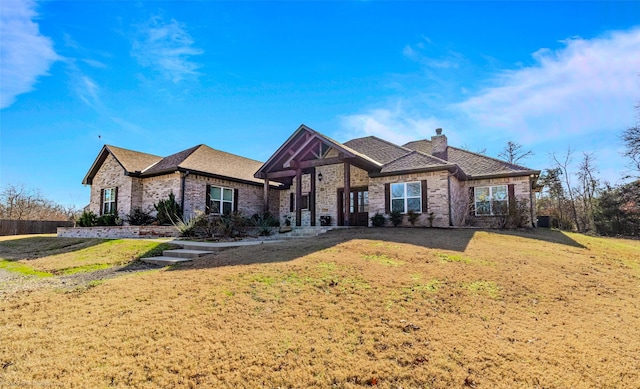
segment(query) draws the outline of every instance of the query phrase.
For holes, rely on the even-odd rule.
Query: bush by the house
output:
[[[83,212],[80,216],[77,222],[77,225],[81,227],[92,227],[97,225],[97,218],[96,214],[91,211],[83,211]]]
[[[275,218],[270,212],[266,212],[261,214],[255,213],[251,218],[251,220],[255,226],[279,227],[280,223],[277,218]]]
[[[252,224],[256,227],[258,227],[258,236],[268,236],[272,234],[274,227],[279,227],[280,223],[271,213],[267,212],[261,214],[254,214],[251,219]]]
[[[173,224],[182,218],[183,211],[181,206],[176,202],[174,192],[170,192],[168,199],[161,200],[153,206],[157,212],[156,217],[159,225],[171,225]]]
[[[376,213],[375,215],[370,218],[373,226],[376,227],[382,227],[385,225],[386,219],[384,215],[380,213]]]
[[[97,217],[96,222],[97,226],[117,226],[122,225],[122,219],[119,218],[117,212],[116,212],[112,214],[108,214]]]
[[[143,226],[150,225],[156,221],[155,217],[152,216],[149,211],[145,211],[139,207],[134,207],[132,211],[127,215],[125,216],[123,220],[130,225],[137,226]]]
[[[178,218],[173,224],[179,232],[181,237],[195,237],[203,234],[199,234],[199,230],[204,231],[206,236],[207,230],[207,225],[208,223],[207,216],[202,214],[198,215],[184,218]]]
[[[416,212],[412,210],[411,210],[407,212],[408,220],[412,226],[415,226],[415,224],[418,218],[419,218],[419,214]]]
[[[394,227],[398,227],[403,221],[403,216],[401,212],[397,210],[395,210],[390,213],[390,219]]]

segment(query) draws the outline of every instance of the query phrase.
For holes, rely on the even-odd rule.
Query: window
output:
[[[474,188],[475,192],[474,194],[475,202],[475,212],[476,216],[481,216],[498,215],[506,213],[508,206],[508,191],[506,185],[499,185],[501,186],[479,187]]]
[[[369,204],[368,191],[357,190],[350,193],[350,213],[368,213],[369,208]]]
[[[309,195],[307,194],[303,194],[301,197],[301,209],[304,210],[308,210],[309,208]]]
[[[397,183],[391,184],[391,211],[399,211],[404,214],[413,211],[418,213],[422,213],[422,203],[421,182],[409,182],[407,183]]]
[[[116,195],[117,193],[116,188],[108,188],[103,190],[102,207],[102,214],[105,215],[114,214],[116,210]]]
[[[233,196],[234,192],[233,189],[214,186],[210,186],[210,213],[217,214],[230,214],[233,209]]]

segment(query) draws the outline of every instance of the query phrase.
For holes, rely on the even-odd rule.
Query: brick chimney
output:
[[[441,159],[446,160],[448,159],[447,147],[448,147],[447,141],[447,137],[444,135],[442,135],[442,128],[436,128],[436,136],[432,136],[431,141],[432,151],[432,155]]]

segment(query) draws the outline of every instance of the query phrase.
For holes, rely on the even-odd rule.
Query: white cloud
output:
[[[565,47],[555,51],[542,49],[533,54],[535,65],[512,71],[505,71],[493,81],[493,85],[481,91],[473,97],[453,107],[467,115],[478,127],[495,129],[508,133],[517,133],[524,142],[533,142],[550,137],[557,140],[574,138],[578,133],[582,135],[605,130],[617,130],[633,117],[633,106],[640,98],[640,28],[624,32],[615,32],[590,40],[575,38],[564,41]]]
[[[38,24],[33,21],[37,16],[35,2],[29,0],[19,1],[8,0],[2,3],[0,15],[0,69],[2,80],[0,86],[0,109],[8,107],[15,101],[16,96],[32,91],[39,76],[48,75],[48,71],[53,62],[61,59],[54,50],[51,39],[40,34]]]
[[[132,54],[142,66],[153,68],[172,82],[177,83],[189,77],[197,76],[200,65],[191,61],[191,57],[204,53],[201,49],[193,47],[194,41],[182,25],[173,19],[166,23],[161,17],[153,17],[139,32],[139,38],[133,42]]]
[[[343,131],[353,136],[376,135],[399,143],[431,136],[434,127],[443,127],[450,143],[456,146],[467,145],[473,149],[488,147],[488,155],[496,155],[509,139],[515,141],[536,152],[535,159],[526,162],[539,167],[550,166],[546,156],[551,152],[561,153],[569,146],[578,151],[594,152],[602,172],[624,171],[625,160],[619,153],[620,146],[619,133],[635,123],[636,113],[633,108],[640,100],[640,27],[626,31],[611,32],[593,39],[572,38],[561,42],[565,45],[558,50],[541,49],[532,54],[535,64],[514,70],[504,70],[488,80],[477,80],[486,88],[476,91],[465,89],[462,102],[448,101],[427,102],[418,94],[398,96],[389,103],[366,111],[340,117]],[[406,46],[403,54],[409,58],[419,55],[417,48]],[[455,84],[455,73],[442,81]],[[613,182],[619,177],[603,176]]]
[[[383,108],[370,110],[364,113],[344,116],[340,118],[341,126],[347,131],[342,133],[343,140],[347,140],[353,138],[367,136],[375,136],[399,144],[403,144],[418,139],[428,138],[435,133],[433,129],[443,126],[443,121],[433,117],[423,117],[414,113],[409,112],[403,108],[402,104],[397,104],[394,108],[390,109]]]

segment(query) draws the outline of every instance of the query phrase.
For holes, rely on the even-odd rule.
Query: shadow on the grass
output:
[[[101,244],[109,240],[109,239],[66,238],[52,237],[36,237],[22,237],[14,239],[0,241],[0,258],[12,261],[17,261],[25,259],[35,259],[48,256],[77,251]]]
[[[426,248],[451,251],[464,252],[476,233],[482,231],[539,240],[546,242],[566,245],[578,248],[585,248],[561,232],[548,230],[516,231],[465,229],[411,228],[364,228],[358,228],[334,230],[317,237],[233,248],[225,250],[223,254],[216,254],[206,257],[202,257],[194,261],[173,266],[169,270],[179,270],[246,265],[261,263],[287,262],[353,240],[378,240],[393,243],[407,244]]]

